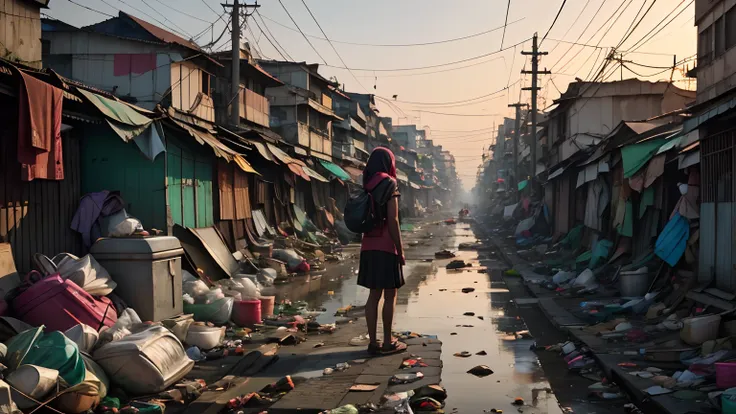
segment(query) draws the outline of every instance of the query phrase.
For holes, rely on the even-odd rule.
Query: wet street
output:
[[[517,289],[513,296],[502,277],[503,262],[495,258],[488,249],[457,251],[460,243],[476,241],[476,237],[467,224],[447,225],[440,223],[417,223],[415,230],[403,233],[407,259],[405,270],[406,284],[399,292],[394,329],[437,335],[442,342],[442,384],[448,391],[445,412],[476,413],[490,412],[494,409],[506,412],[545,413],[579,412],[596,413],[616,412],[576,397],[585,396],[588,382],[580,383],[581,390],[571,391],[565,378],[567,371],[560,356],[548,354],[552,365],[562,369],[552,373],[558,389],[551,386],[536,353],[529,348],[536,342],[564,340],[562,334],[554,330],[538,309],[528,306],[520,308],[513,300],[527,294]],[[333,322],[336,309],[350,305],[364,305],[368,291],[357,285],[357,250],[346,249],[344,263],[332,266],[325,274],[275,288],[276,299],[305,300],[312,309],[323,308],[327,310],[319,318],[319,322]],[[456,250],[457,259],[472,263],[473,267],[463,270],[448,270],[444,267],[452,259],[434,260],[434,252],[442,249]],[[478,378],[466,372],[477,365],[486,365],[495,372],[485,378]],[[561,409],[555,390],[563,388],[568,400]],[[528,330],[522,315],[534,318],[535,329]],[[511,405],[516,398],[524,399],[524,406]],[[467,351],[471,356],[465,358],[453,355]],[[462,293],[463,288],[474,288],[471,293]]]

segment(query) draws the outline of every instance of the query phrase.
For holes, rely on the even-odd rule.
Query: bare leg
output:
[[[378,307],[382,294],[382,289],[370,289],[369,297],[367,299],[365,312],[367,325],[371,344],[377,344],[377,329],[378,311]]]
[[[392,329],[396,298],[397,289],[384,289],[383,292],[384,301],[382,313],[382,317],[384,333],[384,346],[390,345],[392,341]]]

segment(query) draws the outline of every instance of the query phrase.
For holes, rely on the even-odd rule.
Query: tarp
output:
[[[684,253],[687,242],[689,238],[689,222],[677,212],[667,224],[657,239],[655,246],[655,254],[671,266],[674,267],[678,262]]]
[[[628,145],[621,148],[621,152],[623,161],[624,174],[624,178],[630,178],[640,170],[654,155],[659,148],[664,144],[664,140],[660,139],[655,140],[646,141],[636,144]]]
[[[346,172],[348,172],[355,183],[360,184],[362,184],[362,170],[359,169],[354,167],[346,166],[342,168],[344,168]]]
[[[524,181],[519,182],[517,186],[518,191],[521,191],[527,187],[528,183],[528,181],[526,180],[522,180]]]
[[[351,180],[351,176],[344,170],[337,165],[328,161],[319,160],[320,164],[332,174],[338,178],[342,180]]]
[[[625,203],[625,210],[624,215],[623,222],[617,230],[623,236],[629,237],[633,237],[633,224],[634,220],[633,215],[633,204],[629,199]]]
[[[100,95],[78,88],[77,90],[91,103],[105,115],[106,121],[111,128],[123,141],[128,142],[133,140],[144,155],[152,161],[162,152],[165,152],[165,147],[161,138],[163,134],[158,123],[140,113],[128,104],[104,97]]]
[[[693,151],[689,153],[679,155],[678,162],[678,169],[683,169],[696,164],[700,163],[700,150],[696,150],[698,151]]]
[[[585,166],[578,174],[576,188],[578,188],[587,183],[594,180],[598,177],[599,173],[605,173],[610,171],[608,160],[604,159],[596,163],[592,163]]]

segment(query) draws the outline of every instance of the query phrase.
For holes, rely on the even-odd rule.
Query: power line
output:
[[[345,69],[356,71],[379,72],[409,71],[427,69],[447,66],[451,65],[480,59],[497,54],[506,50],[508,50],[520,45],[529,40],[529,38],[500,50],[473,57],[455,61],[439,64],[420,67],[408,68],[394,68],[390,69],[386,68],[344,68],[327,64],[325,66],[334,68]]]
[[[277,38],[273,35],[270,29],[263,18],[258,9],[256,9],[256,13],[258,17],[260,17],[263,24],[270,37],[266,36],[269,41],[272,45],[282,57],[287,56],[289,61],[295,61],[289,54],[285,48],[279,43]],[[263,32],[263,31],[255,18],[254,20],[259,29]],[[282,49],[283,54],[279,51],[276,45]],[[270,38],[274,41],[272,43]],[[266,34],[264,31],[264,35]]]
[[[405,74],[387,75],[382,75],[383,78],[410,77],[414,77],[433,74],[454,71],[472,67],[493,62],[497,60],[505,60],[504,56],[500,56],[500,57],[481,62],[474,63],[458,67],[426,72],[418,73]],[[358,76],[361,77],[369,77],[373,79],[374,75],[367,76]]]
[[[603,0],[593,16],[586,26],[573,43],[579,42],[582,37],[588,29],[595,19],[607,1],[608,0]],[[562,60],[570,51],[574,45],[571,45],[550,69],[553,70]]]
[[[410,101],[394,100],[394,102],[404,103],[408,104],[425,105],[438,105],[440,106],[456,104],[462,104],[492,96],[505,91],[509,89],[508,86],[493,92],[479,96],[462,100],[446,102],[428,102]],[[520,82],[518,81],[513,84]],[[381,97],[387,99],[389,98]]]
[[[633,26],[633,28],[630,27],[630,31],[619,43],[616,47],[617,49],[622,46],[625,41],[631,36],[641,23],[657,1],[658,0],[653,0],[649,7],[642,16],[640,20]],[[645,0],[642,6],[643,9],[644,4],[645,6],[647,0]],[[638,17],[638,12],[637,15]],[[633,25],[633,20],[632,23]]]
[[[333,50],[338,57],[340,61],[347,70],[356,81],[364,90],[368,91],[368,89],[362,84],[348,67],[344,60],[331,41],[316,18],[307,4],[305,0],[301,0],[310,15],[321,32],[327,40]]]
[[[561,38],[565,38],[567,35],[571,30],[577,23],[580,18],[584,13],[588,6],[590,2],[590,0],[586,0],[586,2],[582,10],[577,15],[575,19],[571,25],[570,25],[566,31],[561,37]],[[561,41],[557,41],[559,42],[548,52],[551,54],[559,47]]]
[[[400,44],[383,44],[363,43],[335,40],[333,38],[332,42],[339,44],[343,44],[356,46],[379,47],[407,47],[426,46],[454,42],[464,40],[484,35],[503,29],[510,25],[523,21],[526,18],[522,18],[504,25],[480,32],[455,38],[427,42]],[[279,22],[266,16],[261,15],[262,18],[270,21],[275,24],[295,32],[299,30]],[[306,36],[316,39],[327,41],[328,39],[318,36],[307,34]]]
[[[205,4],[205,6],[211,10],[217,17],[218,13],[218,12],[208,4],[206,0],[201,0],[201,2]],[[226,22],[223,18],[224,13],[223,15],[219,15],[218,19],[222,21],[222,22],[227,24],[229,22]]]
[[[73,0],[66,0],[69,2],[80,7],[88,10],[108,17],[114,18],[117,17],[113,15],[108,13],[104,12],[98,10],[79,3]]]
[[[540,48],[543,42],[547,37],[552,29],[556,23],[562,11],[563,10],[567,0],[563,0],[559,9],[551,25],[545,34],[542,38],[539,44]]]
[[[278,0],[280,4],[288,16],[297,28],[307,42],[317,55],[318,55],[325,65],[327,64],[326,61],[317,50],[306,35],[304,33],[293,18],[288,10],[283,3],[282,0]]]
[[[659,22],[646,34],[638,41],[631,46],[628,51],[625,51],[625,53],[632,53],[637,50],[650,41],[667,26],[670,24],[694,3],[694,0],[691,0],[684,8],[665,24],[661,28],[657,29],[659,26],[661,24],[670,17],[685,0],[681,0],[679,4]],[[647,40],[643,40],[651,34],[652,34]]]
[[[504,42],[506,29],[508,22],[509,11],[510,11],[511,0],[508,0],[507,8],[506,12],[505,21],[504,23],[502,37],[500,45],[500,49],[503,49],[503,44]]]
[[[498,116],[502,116],[502,114],[465,114],[451,113],[437,112],[429,111],[421,109],[416,109],[418,110],[411,110],[414,112],[418,112],[439,115],[448,116],[471,117],[479,117]]]
[[[209,21],[193,15],[173,7],[160,0],[154,0],[158,3],[169,9],[178,13],[196,20],[210,24],[212,22],[209,22]]]

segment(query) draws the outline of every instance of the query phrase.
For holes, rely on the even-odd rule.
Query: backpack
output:
[[[344,219],[346,227],[351,231],[355,233],[366,233],[372,230],[378,224],[379,220],[372,195],[367,191],[364,190],[355,196],[351,196],[346,205],[344,211]]]

